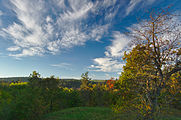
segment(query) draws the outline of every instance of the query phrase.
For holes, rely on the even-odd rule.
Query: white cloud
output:
[[[121,60],[124,54],[124,51],[129,50],[129,48],[128,43],[130,42],[130,38],[124,34],[121,33],[117,31],[116,31],[114,32],[113,33],[113,38],[112,43],[111,45],[106,47],[105,56],[106,57],[101,58],[97,58],[93,59],[93,60],[95,64],[96,65],[92,65],[88,68],[90,68],[90,70],[95,71],[112,72],[116,72],[120,73],[122,69],[122,68],[125,64],[124,61]]]
[[[62,62],[64,63],[55,64],[51,64],[50,66],[64,69],[69,70],[74,70],[71,68],[71,64],[67,63]]]
[[[72,65],[68,63],[60,63],[58,64],[53,64],[50,66],[57,67],[66,67]]]
[[[61,17],[62,20],[66,21],[69,20],[67,21],[72,20],[70,21],[74,20],[84,17],[86,17],[87,12],[89,12],[89,10],[93,7],[93,3],[92,2],[88,2],[90,3],[84,4],[80,9],[79,6],[75,5],[75,7],[73,3],[72,6],[71,5],[73,11],[68,11],[64,12],[64,13]]]
[[[113,36],[112,45],[111,45],[107,47],[107,51],[105,53],[106,56],[111,57],[122,57],[124,55],[124,51],[131,46],[128,46],[129,41],[130,43],[130,38],[124,34],[121,33],[117,31],[116,30],[113,34]]]
[[[109,27],[109,24],[105,24],[107,25],[99,26],[94,26],[94,29],[92,29],[89,35],[90,37],[91,38],[97,41],[101,41],[100,40],[102,37],[104,33],[106,33]]]
[[[116,72],[121,71],[122,68],[124,64],[123,64],[119,61],[118,60],[114,60],[111,58],[106,57],[104,58],[96,58],[93,60],[96,65],[91,65],[89,68],[89,70],[93,71],[97,71],[110,72]]]
[[[87,39],[87,35],[84,33],[79,31],[79,29],[73,29],[73,28],[70,30],[65,32],[60,42],[61,46],[62,47],[69,48],[75,45],[83,45]]]
[[[6,49],[9,51],[16,51],[20,50],[20,47],[18,46],[12,46]]]
[[[154,3],[156,1],[154,0],[130,0],[129,4],[126,10],[126,16],[130,14],[135,8],[139,3],[140,5],[141,6],[137,9],[144,7],[146,7],[146,6]]]
[[[132,12],[138,3],[139,3],[143,0],[130,0],[128,7],[126,10],[126,16],[130,14],[130,12]]]
[[[38,47],[33,47],[28,49],[24,49],[23,48],[22,53],[16,54],[9,54],[9,56],[12,56],[18,59],[18,58],[22,57],[31,56],[38,55],[36,56],[40,56],[44,55],[41,53],[44,53],[44,50],[42,48]]]

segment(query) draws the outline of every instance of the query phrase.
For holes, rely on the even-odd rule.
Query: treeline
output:
[[[59,84],[63,87],[71,88],[76,89],[80,88],[81,84],[81,80],[79,79],[62,79],[56,78],[58,79],[60,83]],[[15,83],[18,82],[16,83],[21,82],[29,82],[30,77],[12,77],[8,78],[0,78],[0,83],[5,83],[9,84],[13,82]],[[102,84],[106,82],[106,80],[92,80],[88,82],[92,84],[96,84],[100,83]],[[43,79],[42,77],[41,79]]]

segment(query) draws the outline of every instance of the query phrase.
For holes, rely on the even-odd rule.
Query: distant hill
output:
[[[20,81],[18,80],[25,82],[27,82],[29,78],[30,77],[9,77],[5,78],[0,78],[0,81],[4,81],[8,82],[15,81]]]

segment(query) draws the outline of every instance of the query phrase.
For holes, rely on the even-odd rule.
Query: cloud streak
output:
[[[125,16],[128,16],[135,8],[135,7],[139,5],[140,7],[136,9],[138,9],[143,8],[147,6],[148,5],[152,4],[156,1],[154,0],[130,0],[130,1],[126,10],[126,12]]]
[[[62,63],[56,64],[51,64],[50,66],[59,68],[67,70],[74,70],[71,68],[71,64],[63,62]]]

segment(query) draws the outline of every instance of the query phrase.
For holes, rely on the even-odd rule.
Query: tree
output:
[[[41,81],[40,75],[41,76],[38,72],[34,71],[33,71],[31,75],[30,73],[29,80],[29,85],[32,87],[40,87],[39,84],[40,86],[39,82]]]
[[[92,79],[88,77],[88,72],[85,73],[82,73],[81,78],[81,84],[80,88],[83,89],[87,89],[88,87],[88,82]]]
[[[163,104],[162,100],[167,96],[166,93],[171,89],[168,87],[168,83],[171,83],[171,76],[178,73],[181,69],[181,63],[180,59],[181,55],[181,44],[180,46],[181,37],[180,22],[175,16],[170,14],[167,10],[162,10],[157,12],[151,12],[148,19],[140,22],[139,24],[135,25],[128,30],[130,30],[129,34],[132,39],[132,43],[135,47],[130,53],[126,54],[124,58],[127,62],[125,67],[123,67],[123,71],[119,81],[119,84],[132,96],[138,96],[136,100],[137,106],[142,112],[144,117],[143,119],[148,119],[153,120],[157,114],[155,113],[159,113],[160,109]],[[175,79],[179,81],[181,79],[177,78]],[[131,97],[132,99],[135,97]]]
[[[44,98],[46,103],[49,107],[48,111],[46,112],[50,112],[54,110],[56,105],[58,95],[60,91],[59,84],[60,80],[55,78],[54,76],[51,76],[40,80],[39,83],[41,85],[39,85],[42,90],[42,94]],[[58,102],[60,102],[59,100]]]

